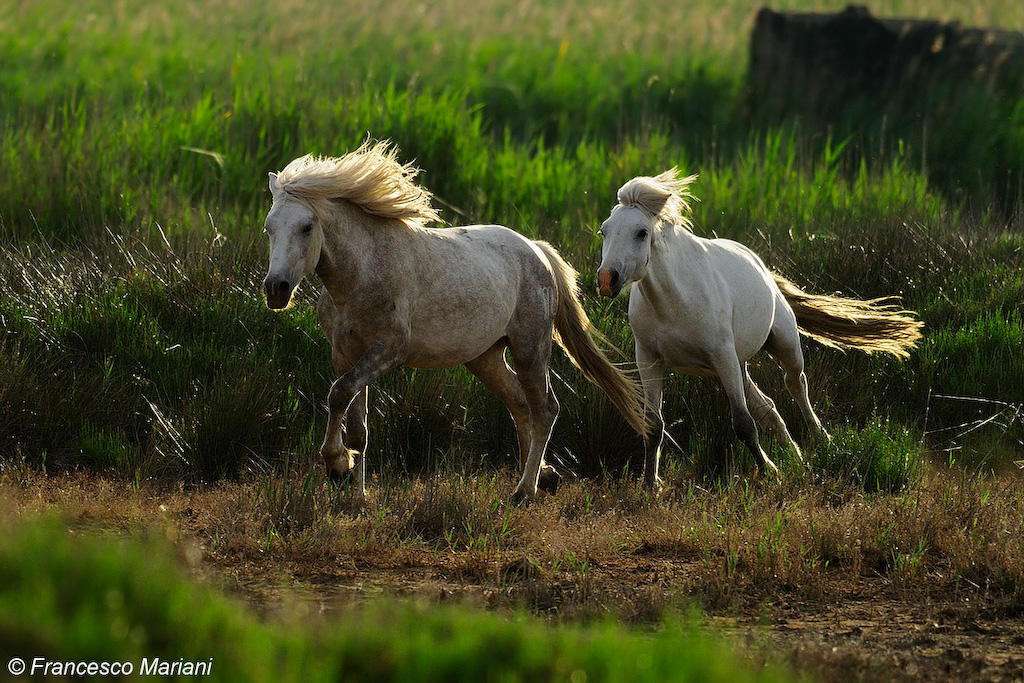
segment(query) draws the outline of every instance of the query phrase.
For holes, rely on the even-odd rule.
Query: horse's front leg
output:
[[[643,390],[646,418],[651,426],[650,433],[644,438],[645,454],[642,478],[646,489],[656,495],[661,488],[662,483],[658,473],[660,454],[664,432],[662,409],[663,390],[665,367],[652,355],[637,342],[636,347],[636,358]]]
[[[347,410],[341,412],[343,416],[340,428],[331,428],[330,423],[320,452],[324,458],[328,475],[333,480],[340,482],[350,474],[354,476],[356,485],[359,490],[365,490],[365,452],[367,441],[367,412],[368,386],[355,396]]]
[[[383,342],[378,342],[369,346],[357,362],[332,384],[328,397],[328,423],[321,451],[329,478],[342,481],[349,472],[354,472],[356,479],[356,489],[359,495],[365,495],[366,394],[368,386],[386,372],[401,364],[400,355],[394,346]],[[346,414],[350,433],[350,449],[345,442]]]
[[[731,408],[734,431],[753,456],[761,474],[778,474],[778,468],[770,459],[759,444],[756,422],[747,405],[744,384],[746,369],[745,363],[741,363],[733,351],[734,346],[730,339],[720,352],[711,357],[711,363],[728,398]]]

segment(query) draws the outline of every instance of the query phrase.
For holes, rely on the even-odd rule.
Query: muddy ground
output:
[[[864,577],[858,582],[828,582],[814,590],[837,598],[810,599],[798,589],[766,599],[757,589],[728,596],[728,604],[703,611],[709,629],[735,639],[755,662],[780,661],[823,681],[1024,681],[1024,604],[1001,597],[988,596],[982,587],[969,587],[954,598],[932,591],[925,580],[918,589],[894,588],[884,577]],[[294,609],[297,602],[314,613],[331,614],[380,595],[396,595],[428,602],[457,603],[497,610],[530,604],[537,613],[557,621],[560,602],[592,601],[593,614],[638,602],[636,593],[643,593],[642,600],[658,606],[656,614],[631,613],[641,629],[649,626],[644,619],[665,616],[664,605],[695,607],[709,590],[693,583],[706,574],[703,561],[655,555],[592,563],[585,576],[548,581],[537,568],[524,561],[468,571],[462,563],[429,553],[418,559],[404,559],[400,565],[382,564],[371,559],[345,558],[334,566],[220,557],[206,557],[205,565],[230,593],[242,596],[264,614]]]

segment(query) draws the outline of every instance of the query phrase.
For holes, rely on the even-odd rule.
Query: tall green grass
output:
[[[310,312],[270,316],[254,291],[259,291],[257,271],[249,259],[225,258],[216,247],[196,254],[154,253],[137,245],[134,254],[126,244],[103,257],[89,251],[69,256],[39,247],[31,255],[7,253],[4,275],[8,286],[0,315],[5,320],[4,369],[0,373],[0,395],[6,399],[2,449],[36,463],[103,468],[129,477],[160,475],[208,480],[280,463],[284,455],[299,445],[290,429],[298,415],[315,416],[326,368],[314,361],[327,358]]]
[[[264,194],[257,177],[308,151],[337,155],[368,135],[393,138],[428,171],[427,184],[458,211],[451,218],[530,224],[580,219],[576,203],[586,191],[601,201],[627,176],[680,162],[690,170],[731,166],[734,156],[752,173],[761,162],[781,168],[823,155],[830,172],[840,167],[834,154],[850,136],[849,174],[886,172],[889,158],[914,168],[916,175],[942,173],[942,140],[947,158],[963,158],[963,149],[998,149],[998,155],[979,153],[990,164],[1013,163],[1019,120],[1002,115],[999,124],[952,115],[939,120],[959,121],[959,137],[934,133],[928,150],[935,162],[921,169],[920,131],[898,131],[883,139],[865,138],[855,129],[802,129],[800,159],[778,159],[781,145],[769,138],[763,154],[743,112],[743,44],[753,11],[741,5],[683,10],[666,3],[622,17],[622,8],[592,8],[582,16],[545,2],[466,13],[449,8],[419,15],[386,3],[374,8],[279,2],[244,8],[230,1],[213,17],[182,0],[180,6],[158,9],[133,1],[112,9],[93,3],[7,8],[8,21],[21,29],[0,34],[6,56],[0,112],[4,135],[0,223],[5,234],[101,238],[106,227],[151,230],[158,224],[171,233],[208,229],[211,218],[229,236],[256,223]],[[549,158],[553,149],[563,157],[563,169],[523,168],[523,159]],[[749,187],[743,192],[786,202],[794,187]],[[513,172],[536,185],[505,189],[493,172]],[[578,164],[607,167],[604,179],[579,174]],[[668,30],[664,15],[679,17],[681,30]],[[590,182],[562,186],[565,175]],[[537,25],[512,22],[517,13]],[[899,154],[903,144],[914,147],[907,157]],[[817,176],[818,194],[829,178]],[[634,146],[645,155],[630,162]],[[984,144],[968,144],[983,133]]]
[[[1024,267],[1020,212],[958,204],[939,181],[941,154],[923,152],[913,130],[881,139],[855,131],[806,129],[796,119],[752,126],[743,102],[743,54],[753,11],[741,3],[571,8],[539,0],[470,10],[449,2],[418,13],[398,3],[224,3],[216,13],[184,0],[158,7],[133,0],[113,7],[95,2],[0,5],[0,237],[5,245],[0,264],[0,447],[4,456],[49,466],[98,468],[123,474],[207,480],[306,463],[318,446],[331,367],[310,307],[316,284],[307,284],[296,308],[278,316],[264,309],[258,292],[266,249],[258,229],[269,206],[265,174],[308,152],[340,155],[369,136],[394,139],[406,160],[415,160],[451,223],[497,222],[554,243],[580,269],[591,317],[628,356],[631,350],[624,301],[598,302],[591,288],[601,246],[594,233],[625,179],[674,167],[699,172],[695,217],[700,235],[740,238],[775,268],[809,289],[865,298],[896,294],[926,322],[926,339],[908,364],[807,347],[813,398],[827,420],[864,427],[881,414],[948,447],[948,428],[968,422],[961,402],[934,396],[972,397],[1017,406]],[[513,430],[504,408],[465,373],[406,372],[384,379],[371,400],[371,467],[383,471],[515,462]],[[619,471],[638,458],[639,444],[603,399],[556,353],[554,382],[563,407],[551,452],[580,474]],[[739,458],[718,389],[712,383],[673,379],[665,409],[684,464]],[[1019,119],[963,116],[945,154],[972,162],[989,149],[996,164],[1015,155]],[[769,361],[754,371],[799,434],[799,419]],[[995,434],[1003,460],[1019,456],[1019,418],[1008,412],[1006,429]],[[977,23],[1014,25],[1021,13],[994,5],[975,8]],[[959,13],[941,3],[873,7],[879,14]],[[983,98],[957,104],[976,112]]]

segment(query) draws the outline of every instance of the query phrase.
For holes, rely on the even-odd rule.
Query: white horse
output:
[[[316,271],[323,284],[317,310],[320,324],[331,345],[333,365],[338,376],[328,395],[329,419],[321,452],[329,476],[336,479],[354,472],[358,494],[365,495],[367,387],[387,371],[402,366],[441,368],[463,364],[505,403],[516,425],[522,474],[515,491],[516,498],[534,499],[543,468],[545,488],[557,486],[558,474],[544,463],[544,453],[559,409],[547,370],[553,341],[557,341],[587,377],[605,391],[635,430],[646,432],[640,387],[610,363],[595,343],[596,333],[578,299],[577,272],[549,245],[496,225],[435,229],[425,225],[440,218],[431,205],[431,194],[413,182],[418,170],[396,161],[397,151],[384,142],[364,145],[341,158],[300,157],[269,178],[274,201],[264,224],[270,245],[269,271],[264,282],[267,305],[274,310],[286,307],[302,278]],[[506,364],[506,349],[516,370]]]
[[[746,362],[764,348],[784,367],[786,385],[812,430],[820,437],[828,437],[809,401],[799,336],[800,332],[827,345],[906,357],[921,335],[921,323],[882,299],[868,301],[808,294],[783,277],[770,271],[756,254],[743,245],[726,239],[703,239],[691,233],[689,187],[697,176],[682,177],[675,168],[655,177],[637,177],[624,184],[617,193],[618,203],[600,229],[603,238],[602,261],[598,271],[599,290],[603,296],[614,297],[632,282],[628,309],[648,417],[653,427],[645,447],[644,482],[652,490],[659,488],[658,464],[665,423],[661,413],[665,370],[718,377],[730,402],[734,430],[753,455],[761,471],[778,471],[759,444],[755,421],[800,456],[800,452],[772,401],[751,381]]]

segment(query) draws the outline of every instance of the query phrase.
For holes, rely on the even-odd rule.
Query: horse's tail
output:
[[[584,374],[589,380],[603,390],[632,427],[641,435],[647,435],[650,426],[645,416],[642,392],[639,385],[611,363],[598,346],[595,340],[607,341],[591,322],[581,304],[578,289],[578,272],[564,260],[552,245],[538,240],[537,245],[545,254],[552,268],[557,288],[557,307],[554,321],[557,343],[563,348],[570,359]]]
[[[913,312],[902,309],[893,303],[894,297],[883,297],[867,301],[826,295],[816,295],[805,292],[784,277],[773,273],[774,280],[794,313],[801,333],[826,345],[842,349],[856,349],[870,353],[883,352],[905,359],[921,337],[922,322],[916,319]]]

